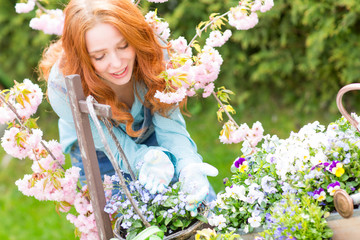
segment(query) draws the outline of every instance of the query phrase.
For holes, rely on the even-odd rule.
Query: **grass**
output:
[[[34,239],[38,240],[47,239],[55,240],[74,239],[74,227],[66,219],[65,214],[58,215],[55,210],[55,205],[51,202],[38,201],[32,197],[25,196],[20,193],[15,185],[16,180],[31,172],[29,160],[8,159],[0,147],[0,214],[1,218],[0,231],[0,240],[23,240]],[[203,157],[204,161],[218,168],[220,174],[216,177],[208,177],[216,192],[223,191],[223,179],[231,176],[229,169],[235,158],[241,154],[241,144],[229,145],[221,144],[218,139],[218,135],[221,127],[216,118],[216,106],[213,99],[194,99],[190,103],[188,107],[193,116],[186,118],[188,130],[193,139],[197,143],[198,151]],[[240,111],[236,114],[238,123],[247,123],[250,127],[257,119],[262,123],[265,130],[265,134],[276,134],[282,138],[288,137],[290,131],[296,131],[306,123],[318,120],[325,125],[332,121],[336,120],[341,114],[326,115],[319,113],[312,115],[308,115],[297,113],[292,109],[280,108],[270,105],[265,106],[260,106],[249,111]],[[39,123],[40,128],[47,133],[45,139],[49,140],[57,136],[57,125],[56,120],[52,117],[45,117],[52,114],[47,109],[40,113],[43,122]]]

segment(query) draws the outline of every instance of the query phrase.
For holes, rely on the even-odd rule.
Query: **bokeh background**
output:
[[[268,12],[259,15],[259,22],[256,27],[247,31],[237,31],[230,27],[233,33],[230,41],[219,50],[224,60],[220,76],[216,83],[217,87],[224,86],[237,94],[231,98],[231,103],[236,110],[235,119],[239,124],[246,123],[250,126],[256,121],[260,121],[263,125],[266,134],[275,134],[282,138],[287,138],[291,131],[298,131],[303,125],[317,120],[325,126],[340,117],[335,100],[337,92],[343,86],[360,80],[360,7],[356,0],[274,0],[275,6]],[[75,239],[73,226],[67,221],[64,214],[56,214],[54,203],[38,201],[22,195],[17,189],[14,182],[25,174],[30,173],[30,162],[26,160],[11,159],[0,147],[0,239],[5,240],[40,239]],[[0,0],[0,88],[10,88],[14,80],[21,81],[26,77],[36,82],[46,91],[45,83],[38,80],[36,68],[44,48],[56,38],[31,29],[28,25],[31,18],[35,16],[34,11],[27,14],[16,14],[14,7],[17,0]],[[216,113],[218,106],[213,98],[204,99],[195,97],[188,100],[188,109],[192,116],[186,117],[188,129],[205,161],[217,167],[221,173],[210,180],[217,192],[224,190],[223,179],[230,176],[230,166],[235,158],[240,155],[241,144],[224,145],[219,142],[218,137],[222,125],[217,121]],[[143,0],[141,4],[144,11],[158,9],[158,14],[169,22],[173,38],[182,35],[189,40],[195,35],[195,26],[214,12],[223,13],[236,4],[235,0],[171,0],[163,4],[151,4]],[[37,113],[40,128],[44,131],[46,140],[58,139],[57,118],[45,99]],[[360,96],[356,91],[345,94],[344,104],[349,112],[359,112]],[[62,8],[67,0],[51,0],[48,6]],[[5,127],[1,125],[1,134]]]

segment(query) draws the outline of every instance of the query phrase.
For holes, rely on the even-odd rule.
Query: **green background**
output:
[[[235,119],[238,123],[246,123],[250,126],[256,121],[260,121],[263,125],[266,134],[275,134],[285,139],[291,131],[298,131],[301,126],[316,120],[325,125],[340,117],[335,101],[336,95],[342,86],[358,81],[360,74],[360,49],[359,45],[360,21],[360,5],[354,0],[275,0],[275,6],[267,13],[259,13],[259,22],[254,28],[247,31],[237,31],[231,27],[233,34],[229,42],[219,50],[224,60],[220,76],[216,83],[217,87],[224,86],[237,94],[232,97],[231,103],[236,110]],[[73,227],[66,219],[64,214],[57,215],[54,203],[38,201],[22,195],[17,189],[14,182],[25,174],[31,173],[29,160],[11,159],[0,149],[0,238],[5,240],[38,239],[74,239]],[[44,48],[56,38],[31,29],[28,25],[35,13],[16,14],[14,8],[16,0],[0,0],[0,86],[6,88],[12,86],[14,80],[21,81],[28,78],[39,84],[45,90],[45,82],[37,82],[36,67]],[[188,109],[193,117],[186,117],[188,129],[205,161],[217,167],[220,172],[219,177],[209,178],[217,192],[223,190],[222,180],[226,177],[230,177],[230,165],[240,153],[241,144],[224,145],[219,142],[218,137],[222,125],[216,119],[217,104],[213,98],[204,99],[196,97],[189,99]],[[145,1],[141,3],[144,10],[158,8],[158,14],[169,22],[173,37],[185,36],[189,41],[195,33],[195,26],[214,12],[223,13],[231,7],[237,5],[237,1],[221,0],[184,0],[180,1],[170,0],[163,4],[150,4]],[[46,140],[58,139],[57,118],[45,100],[38,110],[40,128],[44,131]],[[352,92],[345,95],[344,104],[349,111],[360,112],[358,105],[360,98],[358,92]],[[66,1],[52,1],[51,7],[61,7]],[[199,41],[203,42],[208,33]]]

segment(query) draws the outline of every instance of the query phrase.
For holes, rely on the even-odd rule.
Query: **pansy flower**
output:
[[[325,189],[320,188],[316,190],[312,193],[314,193],[313,197],[315,198],[313,199],[316,199],[321,202],[322,201],[326,199],[326,194],[324,190]]]
[[[328,168],[329,171],[338,177],[340,177],[344,174],[345,170],[344,171],[343,164],[341,162],[337,161],[333,161],[329,167]]]
[[[239,158],[234,162],[234,166],[239,169],[240,172],[243,173],[247,170],[248,170],[248,163],[245,158],[241,157]]]
[[[328,185],[327,190],[331,196],[333,196],[336,190],[340,189],[340,183],[337,181]]]

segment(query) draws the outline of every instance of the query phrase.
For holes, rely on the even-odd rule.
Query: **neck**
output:
[[[134,81],[132,78],[129,82],[123,85],[117,85],[111,84],[110,86],[114,92],[116,96],[119,101],[125,103],[128,107],[130,110],[132,106],[134,101],[134,91],[133,89]]]

